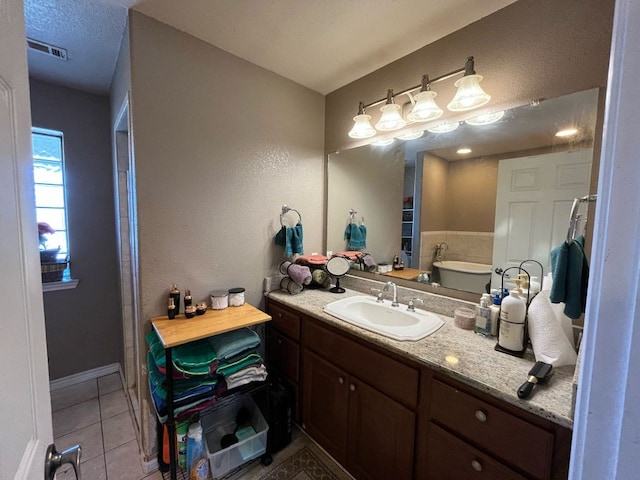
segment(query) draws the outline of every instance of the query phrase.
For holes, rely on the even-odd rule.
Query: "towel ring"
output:
[[[280,220],[281,226],[284,226],[283,220],[283,216],[287,213],[292,211],[296,213],[297,214],[299,218],[298,223],[302,223],[301,215],[298,210],[290,208],[286,204],[282,206],[282,210],[280,216]]]

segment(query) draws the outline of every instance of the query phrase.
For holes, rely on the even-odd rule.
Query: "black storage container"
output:
[[[270,385],[270,399],[271,405],[269,411],[268,450],[272,454],[281,450],[291,442],[292,434],[292,395],[288,388],[279,381],[275,380]]]

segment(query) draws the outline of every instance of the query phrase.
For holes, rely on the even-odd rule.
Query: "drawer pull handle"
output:
[[[280,339],[277,340],[277,341],[280,346],[282,344],[282,340]]]
[[[278,313],[278,318],[282,318],[282,313]]]
[[[351,389],[349,390],[353,392],[357,389],[356,388],[354,384],[350,384],[349,389]]]
[[[477,460],[472,460],[471,465],[473,469],[477,472],[481,472],[483,469],[482,464]]]
[[[481,410],[479,410],[475,412],[475,416],[478,421],[482,422],[486,422],[487,418],[486,413]]]
[[[344,384],[344,379],[343,377],[339,377],[338,379],[338,383],[340,384]]]

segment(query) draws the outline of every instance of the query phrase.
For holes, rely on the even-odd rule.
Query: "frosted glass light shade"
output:
[[[501,119],[505,113],[504,111],[498,111],[498,112],[482,114],[472,118],[465,120],[465,123],[475,126],[486,125],[494,123]]]
[[[411,140],[416,139],[422,137],[424,132],[421,130],[415,130],[417,131],[412,131],[399,136],[396,138],[403,140]]]
[[[371,126],[370,122],[371,116],[366,114],[358,114],[353,119],[355,123],[353,127],[348,134],[351,138],[369,138],[375,135],[376,133],[375,129]]]
[[[388,139],[380,139],[375,142],[372,143],[373,146],[386,146],[392,144],[394,141],[393,137]]]
[[[455,85],[458,89],[452,101],[448,104],[447,108],[452,111],[467,111],[487,104],[492,97],[482,90],[479,84],[483,77],[480,75],[466,75],[455,82]]]
[[[407,116],[407,119],[412,122],[424,122],[437,119],[444,113],[437,105],[434,100],[438,93],[431,91],[423,91],[414,96],[416,102],[411,111]]]
[[[397,130],[407,125],[400,114],[401,106],[393,103],[391,104],[387,104],[380,108],[382,115],[375,127],[377,130],[384,131],[392,131]]]
[[[442,122],[430,128],[428,128],[428,131],[434,133],[445,133],[453,131],[458,128],[459,124],[459,122],[449,122],[451,123]]]

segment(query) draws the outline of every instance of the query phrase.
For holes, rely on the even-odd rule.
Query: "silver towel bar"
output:
[[[282,208],[280,216],[280,220],[281,226],[284,226],[283,221],[283,217],[286,213],[290,212],[294,212],[297,214],[299,218],[298,223],[302,223],[302,220],[300,212],[298,210],[288,207],[286,204],[282,206]]]
[[[591,194],[579,198],[575,198],[572,206],[569,221],[569,226],[567,234],[566,242],[568,245],[572,243],[575,238],[576,228],[577,230],[578,220],[582,217],[578,213],[578,208],[581,203],[592,202],[596,201],[597,197],[597,194]]]

